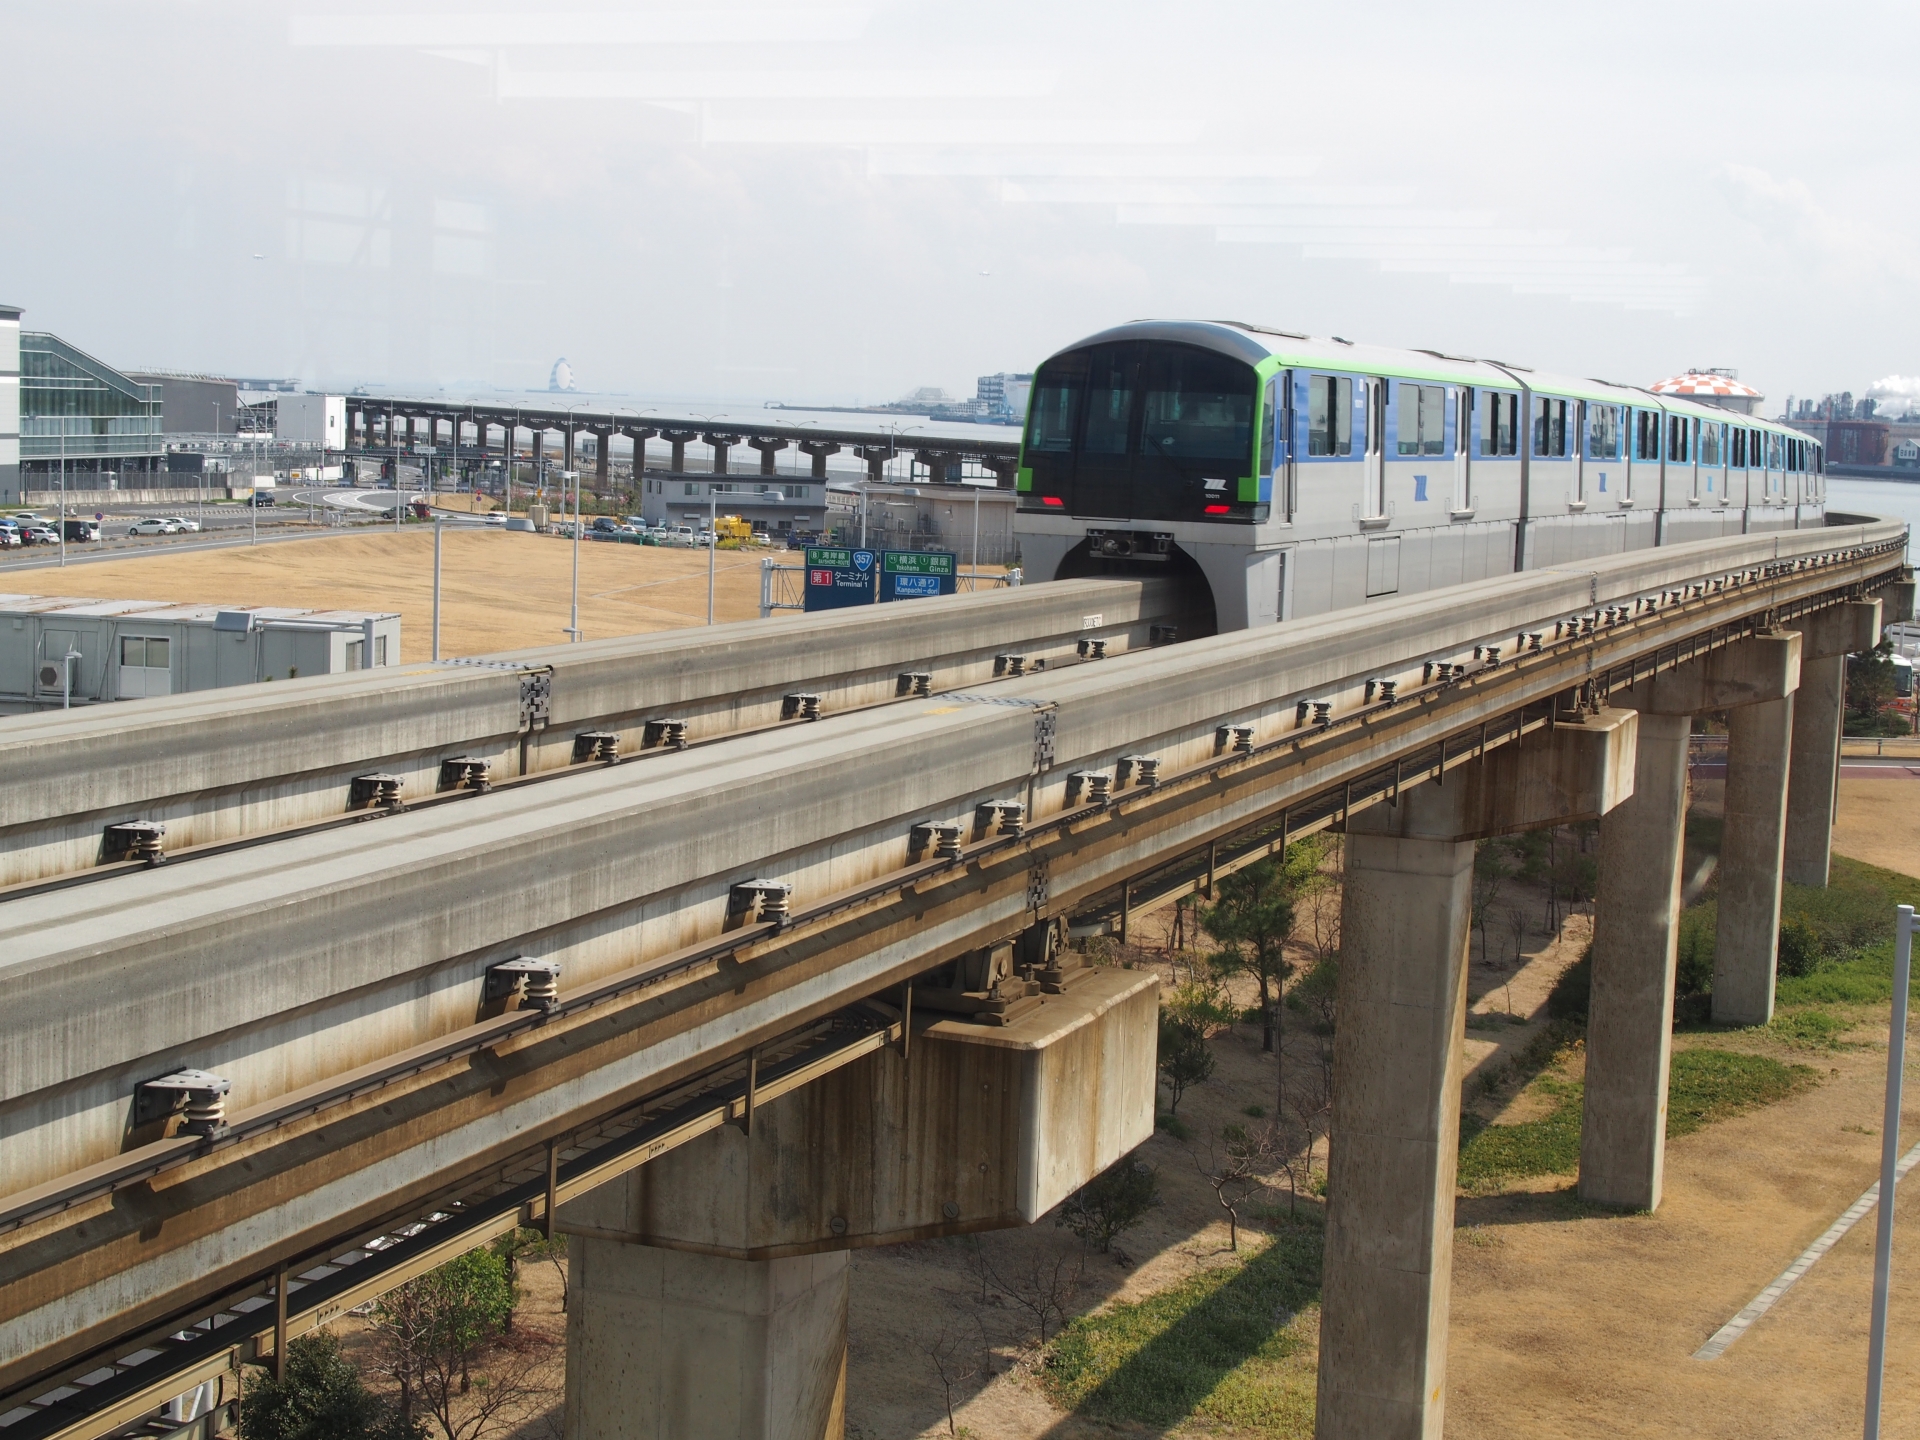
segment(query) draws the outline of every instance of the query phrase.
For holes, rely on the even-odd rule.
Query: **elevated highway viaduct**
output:
[[[0,1436],[101,1435],[440,1258],[522,1221],[570,1229],[582,1296],[570,1329],[569,1434],[826,1434],[837,1425],[848,1246],[1030,1221],[1148,1133],[1152,1112],[1151,993],[1132,972],[1076,972],[1057,922],[1191,857],[1342,825],[1350,843],[1319,1405],[1323,1437],[1431,1435],[1441,1412],[1473,841],[1485,835],[1605,815],[1582,1189],[1597,1200],[1657,1205],[1689,713],[1726,708],[1733,717],[1728,786],[1747,833],[1724,857],[1715,1006],[1744,1024],[1767,1018],[1783,859],[1825,865],[1844,658],[1912,609],[1901,525],[1877,522],[1687,545],[1510,576],[1339,614],[993,678],[615,765],[592,764],[359,826],[311,825],[166,861],[19,885],[0,906],[0,967],[14,1040],[0,1056],[0,1378]],[[640,1335],[724,1334],[726,1413],[692,1404],[695,1358],[669,1346],[639,1366]]]

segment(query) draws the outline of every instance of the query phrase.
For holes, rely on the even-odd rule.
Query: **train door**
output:
[[[1365,392],[1366,416],[1365,493],[1362,503],[1362,517],[1369,519],[1384,519],[1387,515],[1385,463],[1385,443],[1388,401],[1388,381],[1378,377],[1369,377],[1361,381]]]
[[[1587,430],[1587,401],[1569,402],[1569,430],[1572,443],[1571,451],[1573,467],[1571,490],[1572,500],[1576,506],[1584,508],[1587,498],[1585,461],[1587,448],[1582,442]]]

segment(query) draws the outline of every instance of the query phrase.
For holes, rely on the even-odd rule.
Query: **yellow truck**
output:
[[[715,523],[718,540],[723,541],[731,539],[746,543],[752,543],[754,535],[751,523],[737,515],[719,516]]]

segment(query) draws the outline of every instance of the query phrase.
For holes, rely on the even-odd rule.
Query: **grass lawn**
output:
[[[1498,1189],[1503,1183],[1535,1176],[1573,1174],[1578,1168],[1583,1096],[1582,1083],[1550,1069],[1532,1082],[1532,1089],[1555,1099],[1553,1111],[1539,1119],[1506,1125],[1488,1125],[1463,1115],[1458,1185],[1480,1193]],[[1669,1067],[1668,1138],[1693,1132],[1705,1125],[1784,1098],[1817,1081],[1817,1072],[1805,1065],[1788,1066],[1769,1057],[1711,1048],[1677,1049]]]
[[[1318,1298],[1322,1235],[1316,1224],[1284,1224],[1276,1235],[1241,1262],[1205,1271],[1167,1290],[1072,1321],[1054,1342],[1044,1372],[1044,1386],[1056,1402],[1091,1419],[1166,1427],[1193,1418],[1263,1437],[1310,1437],[1313,1429]]]

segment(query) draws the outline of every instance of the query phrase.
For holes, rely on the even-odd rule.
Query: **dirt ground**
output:
[[[370,529],[293,543],[169,555],[156,551],[59,571],[22,572],[11,582],[24,592],[116,599],[396,611],[402,616],[402,660],[412,662],[431,658],[433,567],[433,529],[422,524],[397,533]],[[442,563],[442,655],[451,657],[567,642],[574,545],[549,535],[446,527]],[[705,623],[707,601],[707,551],[584,542],[579,545],[581,627],[589,639]],[[720,622],[758,617],[761,559],[770,554],[792,564],[785,551],[753,550],[715,552],[715,615]]]

